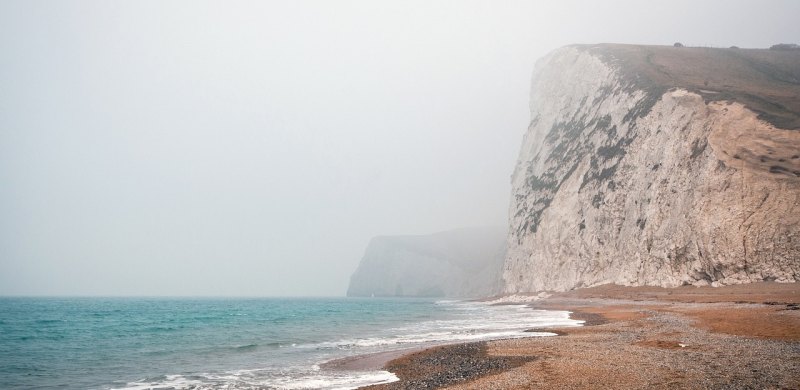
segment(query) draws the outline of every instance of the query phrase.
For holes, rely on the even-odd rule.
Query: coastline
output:
[[[464,389],[585,388],[599,387],[604,388],[800,388],[800,324],[800,284],[763,283],[720,287],[683,287],[671,289],[652,287],[627,287],[608,285],[556,294],[529,304],[534,309],[569,310],[572,318],[586,321],[583,327],[535,329],[557,333],[556,337],[536,337],[453,344],[393,352],[369,359],[374,370],[382,362],[382,368],[395,374],[400,380],[392,383],[362,387],[373,390],[432,388]]]

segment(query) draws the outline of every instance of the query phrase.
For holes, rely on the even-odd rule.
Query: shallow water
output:
[[[233,389],[240,388],[293,389],[343,389],[394,380],[394,376],[384,371],[360,372],[332,372],[319,369],[320,364],[332,359],[361,354],[438,343],[532,336],[522,330],[551,325],[579,325],[577,321],[569,320],[567,312],[539,311],[520,306],[491,306],[482,303],[415,299],[298,298],[293,299],[85,298],[0,298],[0,388],[126,389]]]

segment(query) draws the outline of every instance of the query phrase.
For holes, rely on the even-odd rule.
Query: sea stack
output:
[[[503,270],[503,285],[506,293],[567,290],[609,283],[671,287],[683,285],[723,285],[763,281],[796,282],[800,277],[800,51],[621,45],[573,45],[556,50],[537,62],[532,80],[530,104],[531,118],[512,178],[508,247]]]

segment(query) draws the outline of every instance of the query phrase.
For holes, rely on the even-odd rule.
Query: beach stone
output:
[[[487,354],[487,342],[474,342],[430,349],[392,361],[385,368],[398,376],[401,380],[393,383],[368,387],[374,389],[395,390],[437,389],[512,369],[534,360],[534,357],[504,356],[491,356]]]

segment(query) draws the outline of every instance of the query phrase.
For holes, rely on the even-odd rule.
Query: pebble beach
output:
[[[759,283],[740,286],[666,289],[649,287],[604,286],[557,294],[530,304],[533,308],[571,310],[573,318],[586,320],[583,327],[546,329],[560,336],[503,340],[442,346],[413,352],[386,362],[383,368],[396,374],[400,381],[367,388],[372,389],[530,389],[612,388],[617,389],[800,388],[800,286],[795,284]]]

